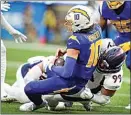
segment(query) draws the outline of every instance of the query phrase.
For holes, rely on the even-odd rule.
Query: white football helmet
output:
[[[117,9],[124,4],[124,1],[108,1],[106,2],[109,8],[112,9]]]
[[[102,39],[102,44],[100,48],[100,54],[102,54],[109,48],[115,46],[115,44],[111,38],[106,38]]]
[[[65,25],[67,28],[69,32],[76,32],[83,29],[87,29],[91,27],[93,25],[92,12],[91,8],[81,5],[79,5],[72,7],[67,13],[67,14],[65,18]]]

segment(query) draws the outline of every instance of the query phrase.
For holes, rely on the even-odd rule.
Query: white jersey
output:
[[[123,80],[122,79],[123,75],[123,71],[121,67],[121,70],[119,72],[113,73],[103,73],[99,72],[96,70],[93,75],[94,75],[94,77],[93,81],[88,81],[87,85],[85,85],[91,89],[94,89],[100,86],[101,84],[105,89],[112,90],[118,90],[121,86]]]

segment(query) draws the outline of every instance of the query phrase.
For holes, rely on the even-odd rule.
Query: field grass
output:
[[[112,97],[111,102],[109,105],[104,106],[100,106],[96,104],[93,104],[93,109],[91,112],[87,112],[82,106],[77,103],[74,104],[72,108],[67,108],[66,110],[60,111],[49,111],[44,109],[40,109],[33,112],[20,112],[19,109],[20,104],[18,103],[1,103],[1,110],[2,114],[81,114],[93,114],[91,113],[100,114],[111,114],[115,113],[120,114],[129,114],[130,112],[130,110],[126,110],[124,107],[129,104],[130,98],[130,78],[129,73],[125,66],[124,67],[124,81],[120,90]],[[46,56],[50,55],[54,55],[56,50],[57,46],[50,46],[52,45],[46,46],[40,46],[36,44],[34,45],[27,44],[23,44],[17,45],[11,42],[5,42],[5,43],[7,47],[7,64],[8,62],[7,69],[6,82],[12,85],[16,78],[15,77],[16,71],[19,65],[25,62],[30,57],[38,55],[42,55]]]

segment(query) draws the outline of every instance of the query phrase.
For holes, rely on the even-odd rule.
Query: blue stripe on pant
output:
[[[70,80],[67,80],[57,76],[44,80],[37,81],[33,81],[27,84],[24,89],[26,94],[30,100],[36,104],[37,105],[39,105],[43,102],[41,98],[41,95],[45,95],[51,93],[52,93],[57,90],[62,90],[60,89],[67,88],[73,86],[73,84],[69,85],[70,84]]]

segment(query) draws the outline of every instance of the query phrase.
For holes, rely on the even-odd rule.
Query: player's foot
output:
[[[21,105],[19,109],[21,110],[19,111],[32,111],[37,109],[42,108],[46,106],[47,106],[47,102],[46,101],[42,103],[42,104],[38,106],[36,105],[32,102],[26,103],[22,105]]]
[[[124,108],[126,109],[131,109],[131,105],[129,103],[129,105]]]
[[[65,102],[65,106],[68,107],[72,107],[73,106],[73,102]]]
[[[87,110],[85,111],[91,111],[92,109],[92,102],[88,101],[84,103],[82,103],[83,107]]]
[[[7,98],[7,93],[5,92],[3,88],[1,88],[1,100],[3,100],[6,96]]]
[[[1,99],[2,102],[9,102],[10,103],[16,101],[16,99],[14,97],[7,95],[2,98]]]
[[[62,110],[66,108],[65,103],[63,102],[59,102],[55,109],[56,110]]]

